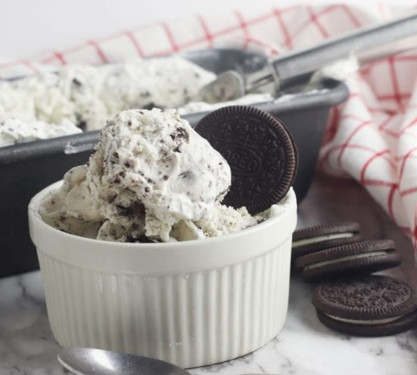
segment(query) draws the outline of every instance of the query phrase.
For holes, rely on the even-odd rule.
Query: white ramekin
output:
[[[44,285],[48,315],[54,338],[64,347],[82,346],[100,348],[143,355],[168,361],[183,367],[194,367],[225,361],[248,353],[262,346],[278,334],[284,325],[288,305],[291,241],[296,222],[296,200],[292,189],[280,204],[273,206],[271,218],[256,226],[239,232],[211,239],[172,243],[134,244],[92,240],[62,232],[44,223],[38,212],[39,205],[48,194],[59,186],[60,182],[48,187],[34,196],[29,205],[30,235],[37,249]]]

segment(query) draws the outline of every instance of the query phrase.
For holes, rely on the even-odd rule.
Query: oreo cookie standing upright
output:
[[[223,204],[236,208],[245,206],[252,215],[265,210],[275,203],[279,202],[286,194],[293,183],[296,173],[298,161],[296,147],[290,134],[286,128],[280,121],[264,111],[251,106],[229,106],[214,111],[203,118],[197,125],[195,129],[200,135],[207,139],[212,146],[228,161],[232,171],[232,182],[230,190],[223,200]]]

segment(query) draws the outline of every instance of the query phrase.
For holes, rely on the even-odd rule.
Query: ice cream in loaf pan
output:
[[[175,110],[130,110],[122,112],[111,120],[101,133],[100,140],[86,165],[75,167],[66,173],[62,187],[47,198],[41,209],[41,215],[47,223],[61,230],[77,235],[104,240],[128,242],[151,242],[199,239],[235,232],[259,223],[268,216],[267,211],[252,217],[244,207],[236,209],[222,205],[221,201],[229,189],[231,182],[231,172],[226,160],[192,129],[188,122],[180,118]]]
[[[33,120],[24,121],[14,118],[6,118],[2,120],[0,118],[0,147],[11,145],[16,143],[20,143],[52,138],[57,137],[74,134],[83,132],[77,127],[68,120],[64,120],[58,124],[48,124],[42,121]]]
[[[32,76],[11,81],[0,81],[0,147],[28,141],[55,137],[60,135],[73,134],[83,130],[88,131],[104,128],[107,119],[124,110],[139,108],[149,109],[154,107],[161,108],[180,108],[181,114],[208,110],[219,107],[219,103],[212,105],[200,102],[198,94],[200,88],[215,79],[216,75],[178,56],[147,59],[126,63],[97,66],[67,66],[54,73],[42,73]],[[237,103],[258,102],[272,99],[270,94],[259,94],[240,99]],[[22,132],[21,127],[6,126],[4,122],[13,125],[17,121],[28,126]],[[42,131],[33,128],[34,121]]]

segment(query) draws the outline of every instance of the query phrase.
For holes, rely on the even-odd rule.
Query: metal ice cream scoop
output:
[[[62,350],[58,355],[58,360],[64,368],[77,375],[191,375],[188,371],[170,363],[151,358],[123,353],[119,353],[111,351],[91,348],[68,348]]]
[[[290,52],[275,59],[267,61],[263,68],[252,73],[243,75],[237,71],[231,70],[220,74],[217,79],[201,89],[200,94],[201,99],[207,102],[215,102],[232,100],[255,91],[265,85],[272,84],[276,91],[297,83],[306,83],[315,72],[331,64],[354,57],[359,66],[406,50],[417,46],[417,13],[410,16],[367,28],[363,28],[356,32],[327,40],[323,43],[307,49]]]

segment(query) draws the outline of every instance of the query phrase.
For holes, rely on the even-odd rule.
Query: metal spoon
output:
[[[170,375],[190,375],[189,372],[175,365],[159,360],[140,356],[114,352],[105,350],[89,348],[68,348],[62,350],[57,357],[62,366],[71,372],[77,375]]]
[[[190,375],[189,372],[173,364],[159,360],[141,356],[115,352],[106,350],[90,348],[67,348],[60,351],[57,357],[59,361],[65,369],[76,375]],[[249,375],[257,375],[255,374],[246,374]]]
[[[357,60],[359,66],[415,47],[417,43],[417,13],[410,16],[360,30],[340,37],[328,39],[323,43],[307,49],[288,53],[266,63],[264,67],[255,72],[243,75],[235,70],[227,71],[221,74],[213,81],[200,90],[200,98],[207,102],[215,102],[232,100],[254,91],[265,85],[272,84],[276,91],[297,83],[307,83],[313,74],[320,69],[331,64],[348,59],[354,56]]]

